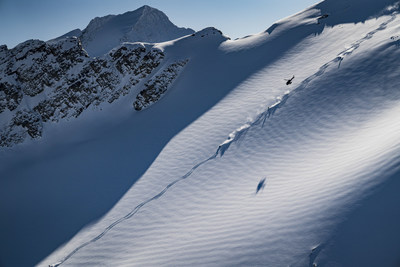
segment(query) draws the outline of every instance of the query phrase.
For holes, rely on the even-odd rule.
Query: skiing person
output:
[[[295,78],[294,74],[293,77],[290,79],[283,79],[286,81],[286,85],[289,85],[293,82],[291,81]]]

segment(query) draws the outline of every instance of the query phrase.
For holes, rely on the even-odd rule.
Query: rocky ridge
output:
[[[42,136],[44,123],[51,122],[57,122],[63,119],[76,118],[85,110],[90,107],[95,108],[102,103],[112,103],[119,98],[131,92],[140,81],[150,79],[145,85],[134,104],[136,111],[147,107],[158,100],[164,93],[187,61],[175,62],[166,66],[160,65],[165,56],[163,51],[140,43],[132,44],[124,44],[115,48],[100,58],[90,58],[77,37],[69,37],[61,39],[47,42],[36,40],[29,40],[9,50],[6,46],[0,46],[0,146],[9,147],[23,142],[28,138],[34,139]],[[155,73],[161,73],[152,79]]]
[[[195,32],[191,29],[178,27],[171,22],[166,14],[155,8],[146,5],[138,9],[117,15],[109,15],[92,19],[84,30],[76,29],[58,38],[77,36],[81,40],[84,48],[90,56],[100,56],[106,53],[115,47],[125,42],[142,42],[157,43],[172,40]]]

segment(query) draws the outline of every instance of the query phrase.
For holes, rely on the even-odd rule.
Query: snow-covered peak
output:
[[[65,38],[72,37],[80,37],[82,33],[82,31],[78,28],[76,29],[75,29],[65,34],[53,39],[49,40],[50,41],[57,41]]]
[[[221,36],[224,34],[221,31],[213,27],[208,27],[206,28],[205,28],[197,32],[196,31],[196,35],[199,35],[200,37],[211,36],[216,35]]]
[[[250,35],[227,42],[222,45],[222,48],[227,51],[236,51],[245,49],[249,49],[262,46],[267,47],[271,40],[279,38],[282,43],[276,47],[278,49],[287,46],[293,45],[307,36],[321,34],[326,27],[333,27],[338,26],[342,27],[343,24],[349,23],[353,24],[362,23],[369,19],[393,13],[393,11],[399,9],[400,2],[396,0],[328,0],[324,0],[309,7],[304,10],[285,18],[278,20],[264,31],[256,34]]]
[[[156,45],[142,41],[119,44],[103,56],[90,59],[79,45],[79,39],[65,39],[55,42],[31,41],[12,50],[0,45],[0,127],[0,140],[6,147],[0,149],[0,212],[6,216],[0,222],[0,259],[4,266],[157,266],[215,266],[219,265],[274,266],[396,266],[400,249],[399,185],[400,146],[400,100],[398,63],[400,59],[400,18],[398,6],[378,8],[387,0],[328,0],[278,22],[266,32],[231,42],[213,27]],[[134,25],[121,34],[122,17],[133,20],[135,12],[96,19],[92,24],[93,43],[100,43],[102,35],[106,41],[115,25],[118,37],[124,37],[145,19],[152,23],[163,21],[154,10],[143,7],[134,21]]]
[[[102,17],[97,17],[91,20],[87,27],[83,30],[80,36],[84,47],[90,56],[100,56],[123,42],[146,42],[153,43],[171,40],[194,32],[192,29],[180,28],[173,24],[163,12],[146,5],[136,10],[117,15],[110,15]]]

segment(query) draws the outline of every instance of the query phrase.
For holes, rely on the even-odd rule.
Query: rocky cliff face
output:
[[[44,123],[57,122],[65,118],[76,118],[85,110],[91,107],[95,108],[102,103],[111,103],[130,92],[143,80],[151,80],[145,83],[145,88],[140,95],[141,103],[147,103],[138,105],[136,100],[134,106],[136,110],[141,110],[159,99],[165,92],[170,83],[176,78],[179,70],[185,64],[180,62],[165,66],[161,65],[165,55],[160,49],[146,47],[142,44],[126,44],[119,46],[100,58],[91,58],[82,47],[80,40],[76,38],[65,38],[55,41],[45,42],[37,40],[29,40],[9,50],[6,46],[0,46],[0,146],[12,146],[23,141],[27,138],[38,138],[42,136]],[[148,92],[145,96],[143,92]],[[152,91],[147,90],[151,87]],[[138,88],[138,92],[142,89]]]
[[[45,88],[53,86],[74,66],[85,61],[88,57],[86,52],[81,48],[78,39],[69,39],[63,42],[59,42],[52,44],[37,40],[30,40],[20,44],[13,49],[8,50],[6,46],[1,46],[0,51],[0,73],[2,74],[0,78],[0,112],[4,111],[6,108],[13,112],[20,104],[24,95],[33,97],[44,91]]]
[[[134,108],[139,111],[148,107],[159,100],[166,92],[171,83],[172,83],[179,74],[179,73],[189,60],[181,60],[183,61],[178,61],[170,65],[166,68],[159,74],[154,77],[144,84],[144,89],[138,94],[134,103]]]

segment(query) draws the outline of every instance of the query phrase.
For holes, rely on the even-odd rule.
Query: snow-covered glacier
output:
[[[0,221],[0,263],[9,266],[28,265],[51,266],[397,266],[400,261],[400,201],[398,195],[400,184],[400,32],[399,1],[325,0],[290,17],[278,21],[264,32],[232,41],[215,28],[209,28],[168,42],[144,44],[149,51],[160,51],[164,56],[160,64],[129,92],[112,102],[102,104],[100,109],[85,109],[79,117],[54,123],[44,123],[45,134],[41,137],[0,150],[0,209],[6,219]],[[129,48],[138,44],[125,44]]]

